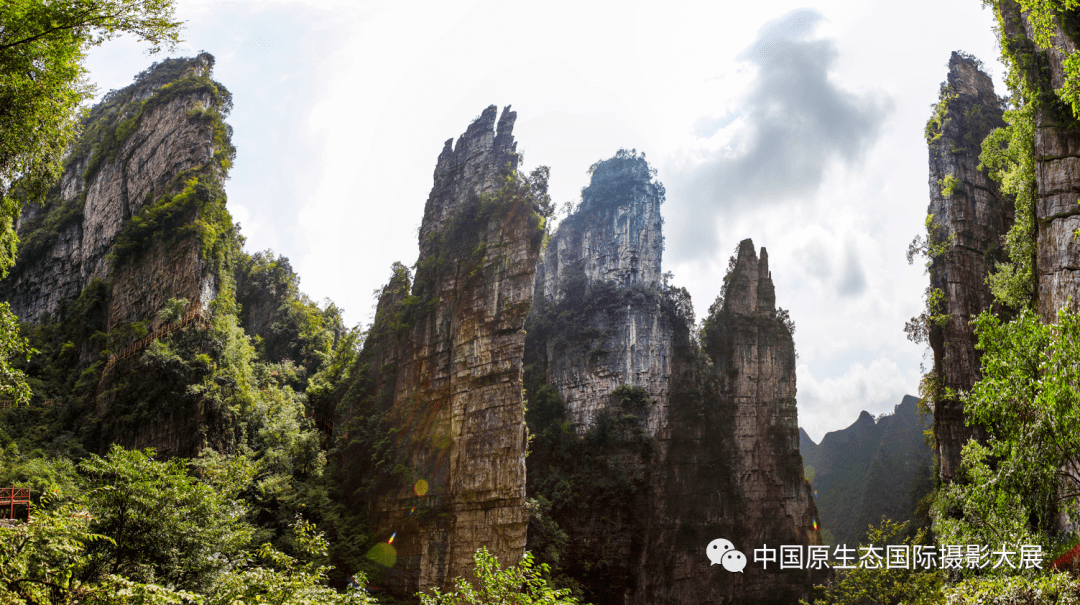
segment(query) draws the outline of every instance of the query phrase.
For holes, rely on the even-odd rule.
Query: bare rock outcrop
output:
[[[26,206],[17,225],[22,243],[16,266],[0,287],[0,294],[22,321],[39,323],[55,316],[62,302],[76,297],[94,279],[111,280],[112,292],[109,307],[108,328],[153,317],[170,297],[209,302],[217,293],[216,279],[200,254],[197,237],[174,245],[150,247],[142,258],[119,266],[113,259],[114,246],[124,226],[147,205],[185,185],[177,176],[208,169],[220,173],[214,154],[223,153],[221,140],[215,141],[215,125],[204,117],[207,111],[217,111],[216,85],[209,79],[214,57],[205,53],[192,59],[171,59],[144,72],[133,86],[109,93],[89,114],[85,135],[76,145],[64,174],[45,207]],[[177,93],[176,81],[201,81]]]
[[[1012,205],[1002,200],[997,183],[978,168],[982,141],[994,128],[1003,127],[1001,102],[994,91],[993,84],[974,58],[954,52],[950,57],[948,77],[942,88],[942,97],[928,128],[930,201],[928,212],[931,216],[930,236],[935,242],[947,244],[947,251],[933,259],[929,269],[931,288],[945,295],[934,313],[948,316],[947,323],[928,322],[928,340],[934,354],[934,374],[937,388],[942,394],[946,388],[958,393],[970,389],[980,377],[980,354],[975,348],[977,340],[969,321],[981,312],[992,308],[993,298],[986,278],[994,260],[1002,256],[1002,238],[1014,222]],[[961,447],[972,437],[985,439],[985,430],[979,426],[967,426],[960,400],[939,395],[934,408],[934,432],[939,464],[939,476],[946,481],[951,480],[959,467]]]
[[[532,301],[536,264],[543,233],[536,206],[539,182],[528,183],[514,173],[518,161],[512,135],[515,113],[506,108],[496,126],[496,107],[490,106],[454,144],[449,140],[439,158],[420,233],[421,240],[415,278],[400,264],[379,299],[376,318],[358,364],[357,381],[338,406],[338,426],[347,435],[378,418],[385,422],[378,429],[394,436],[385,458],[399,469],[360,498],[370,507],[374,532],[395,551],[379,581],[398,597],[410,597],[418,591],[447,587],[454,577],[471,575],[473,553],[483,545],[505,565],[518,562],[523,552],[528,515],[525,506],[525,435],[522,378],[523,325]],[[347,495],[372,478],[364,464],[379,447],[371,443],[345,450]]]

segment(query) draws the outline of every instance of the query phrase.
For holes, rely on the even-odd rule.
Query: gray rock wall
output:
[[[992,295],[986,281],[994,253],[1004,258],[1002,237],[1013,224],[1012,206],[1002,200],[997,184],[978,168],[982,141],[993,128],[1003,127],[1002,108],[991,81],[974,60],[954,52],[951,56],[945,90],[950,96],[940,129],[929,142],[929,176],[930,202],[928,211],[937,226],[934,237],[941,241],[951,238],[953,243],[944,255],[935,259],[930,268],[931,287],[941,290],[945,296],[944,306],[938,311],[950,317],[944,326],[934,323],[929,326],[929,341],[934,353],[934,371],[940,378],[940,386],[958,392],[970,389],[980,376],[979,352],[974,348],[977,341],[969,320],[993,305]],[[936,400],[934,429],[939,463],[939,476],[946,481],[951,480],[959,465],[961,448],[971,437],[985,438],[985,430],[979,426],[967,426],[960,400],[941,396]]]
[[[192,244],[173,250],[155,250],[142,262],[130,263],[120,275],[113,275],[113,264],[109,255],[123,225],[148,202],[167,192],[177,175],[186,170],[203,167],[213,162],[215,150],[212,126],[187,115],[195,106],[210,107],[214,104],[209,92],[197,92],[177,96],[166,103],[149,106],[140,119],[136,129],[117,150],[113,161],[104,161],[88,180],[83,177],[94,148],[81,157],[72,158],[58,186],[58,193],[46,208],[26,207],[20,219],[21,237],[26,238],[25,228],[34,225],[33,219],[66,204],[79,204],[81,217],[68,222],[55,241],[30,262],[21,262],[0,287],[0,295],[11,303],[13,312],[23,321],[39,323],[54,315],[62,301],[75,297],[92,279],[114,279],[108,327],[152,317],[170,297],[209,300],[216,296],[216,280],[210,275]],[[166,81],[136,86],[129,102],[119,110],[123,115],[136,111],[136,104],[154,95]],[[207,54],[193,59],[183,75],[209,76],[212,60]],[[159,287],[149,288],[145,285],[158,283]]]
[[[591,326],[598,334],[568,351],[556,351],[554,342],[547,342],[547,382],[558,389],[576,431],[582,433],[593,425],[599,413],[612,405],[611,392],[620,385],[644,388],[655,402],[646,423],[647,434],[655,435],[665,421],[672,349],[672,325],[659,304],[663,243],[661,207],[663,200],[663,186],[654,181],[644,160],[627,160],[617,157],[594,165],[593,180],[576,212],[565,219],[547,245],[536,274],[536,295],[551,304],[562,300],[565,279],[573,272],[583,272],[587,284],[603,281],[622,288],[634,286],[655,296],[640,296],[604,309],[593,317]]]

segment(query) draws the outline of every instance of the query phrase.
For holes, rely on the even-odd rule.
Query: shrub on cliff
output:
[[[488,605],[506,603],[518,605],[578,605],[580,601],[570,596],[569,589],[557,589],[549,586],[546,577],[549,571],[548,566],[544,565],[534,568],[531,554],[527,553],[518,564],[503,569],[494,556],[484,547],[474,554],[476,585],[462,578],[455,578],[455,591],[445,594],[436,588],[432,595],[418,594],[422,605]]]

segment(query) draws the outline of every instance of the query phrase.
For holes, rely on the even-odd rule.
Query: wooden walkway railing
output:
[[[0,506],[9,505],[9,515],[8,519],[14,519],[14,509],[15,505],[25,505],[29,508],[30,500],[30,488],[18,488],[13,486],[9,487],[0,488]]]
[[[209,320],[202,312],[201,300],[196,300],[195,305],[181,317],[179,321],[166,325],[155,330],[143,338],[131,344],[118,353],[110,355],[102,374],[103,379],[112,368],[116,362],[129,357],[147,346],[154,341],[165,336],[182,329],[193,321],[198,320],[205,326]]]

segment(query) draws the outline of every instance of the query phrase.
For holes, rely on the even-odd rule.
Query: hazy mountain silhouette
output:
[[[917,410],[918,398],[908,395],[895,408],[893,414],[875,418],[864,410],[850,427],[826,434],[819,445],[800,428],[800,445],[806,476],[813,486],[823,538],[828,543],[854,545],[865,538],[867,526],[879,524],[883,515],[897,522],[912,520],[909,532],[922,523],[916,517],[917,504],[932,488],[932,449],[926,442],[923,432],[933,424],[931,416],[920,416]]]

